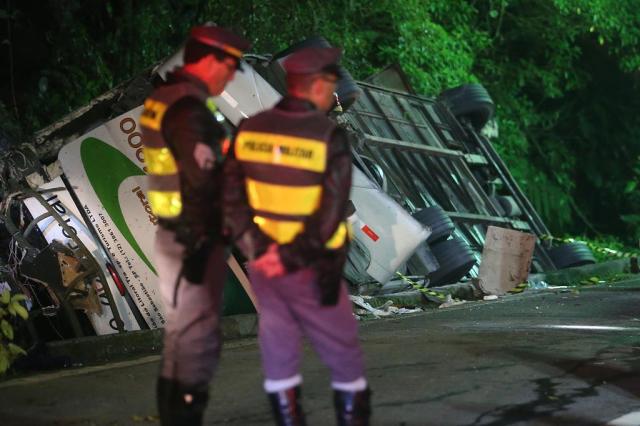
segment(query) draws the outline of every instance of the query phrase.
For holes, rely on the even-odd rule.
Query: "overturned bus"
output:
[[[164,325],[164,312],[155,283],[156,273],[152,252],[154,230],[157,223],[145,195],[145,168],[138,120],[146,93],[182,60],[180,51],[161,65],[120,86],[36,135],[33,144],[16,148],[5,156],[2,166],[14,178],[4,189],[3,214],[6,231],[6,280],[13,289],[27,294],[37,328],[55,327],[52,339],[160,328]],[[332,118],[351,131],[354,168],[349,221],[355,232],[345,272],[353,293],[403,287],[390,285],[398,272],[415,278],[422,286],[445,285],[476,276],[488,225],[496,225],[542,236],[550,234],[482,131],[493,120],[493,102],[481,85],[469,85],[444,92],[436,99],[414,94],[400,68],[395,65],[372,77],[368,82],[355,82],[345,70],[337,90],[341,111],[332,112]],[[283,59],[299,47],[328,44],[322,38],[308,39],[275,55],[246,55],[242,70],[215,101],[231,131],[244,118],[274,105],[284,93]],[[537,241],[532,269],[540,271],[595,262],[589,250],[578,245],[553,248]],[[251,291],[240,258],[233,255],[228,260],[231,272],[225,287],[224,314],[252,312]]]

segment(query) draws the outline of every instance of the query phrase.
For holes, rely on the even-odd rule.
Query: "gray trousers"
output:
[[[185,246],[175,241],[175,234],[158,226],[155,243],[155,262],[157,266],[159,287],[164,304],[166,320],[164,332],[164,342],[160,375],[165,378],[176,380],[188,385],[204,385],[211,381],[218,363],[222,343],[219,328],[219,318],[222,306],[222,295],[226,273],[225,251],[222,245],[213,246],[208,259],[203,283],[199,285],[190,284],[185,278],[181,278],[177,293],[175,291],[178,276],[182,266],[182,261]]]
[[[274,278],[267,278],[258,271],[250,269],[251,281],[257,297],[260,309],[259,328],[259,341],[261,349],[263,368],[267,381],[282,381],[298,375],[302,352],[302,339],[305,334],[321,359],[331,370],[332,382],[337,383],[352,382],[364,378],[363,354],[358,340],[357,323],[352,311],[352,307],[344,281],[341,285],[339,300],[335,306],[324,306],[320,304],[320,297],[316,282],[316,272],[309,267],[283,276]]]

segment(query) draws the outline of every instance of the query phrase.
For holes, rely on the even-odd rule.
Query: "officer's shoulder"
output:
[[[349,149],[351,143],[352,133],[339,125],[334,128],[330,138],[331,144],[335,150]]]
[[[207,107],[203,102],[194,96],[187,95],[179,99],[168,107],[167,112],[167,116],[186,116],[193,117],[202,115],[203,116],[208,116],[209,114]]]
[[[269,117],[274,108],[264,110],[257,113],[248,117],[242,119],[238,124],[238,129],[240,129],[245,126],[257,123],[266,117]],[[267,119],[271,120],[271,118]]]

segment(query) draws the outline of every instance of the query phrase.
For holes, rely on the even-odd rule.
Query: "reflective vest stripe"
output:
[[[182,200],[180,191],[164,191],[148,190],[147,194],[149,203],[152,211],[156,216],[169,219],[178,217],[182,211]]]
[[[148,173],[154,175],[172,175],[178,173],[178,167],[174,157],[168,147],[156,148],[146,147],[143,147],[144,157]]]
[[[295,237],[304,230],[304,223],[301,221],[288,221],[271,219],[260,216],[255,216],[254,221],[263,232],[279,244],[287,244],[294,240]],[[325,247],[329,249],[336,249],[341,247],[345,242],[348,236],[348,230],[346,222],[341,222],[331,238],[326,242]]]
[[[327,242],[325,245],[326,248],[331,249],[338,249],[344,245],[349,236],[349,227],[347,222],[341,222],[331,238]]]
[[[205,103],[218,122],[224,121],[224,117],[218,110],[212,98],[204,91],[186,83],[161,88],[156,91],[144,102],[144,108],[139,121],[143,129],[144,157],[149,178],[148,200],[152,211],[156,216],[166,219],[178,219],[182,213],[183,207],[183,201],[181,195],[179,167],[162,133],[162,123],[164,116],[170,105],[186,96],[191,96]]]
[[[269,213],[289,215],[302,215],[307,216],[313,213],[317,208],[319,204],[322,191],[322,185],[300,186],[292,186],[266,183],[246,178],[246,190],[249,203],[253,209]]]
[[[254,221],[263,232],[279,244],[285,244],[291,242],[295,237],[298,234],[303,231],[304,225],[302,221],[288,221],[271,219],[260,216],[254,216]]]
[[[298,169],[321,173],[325,171],[326,165],[327,147],[325,142],[317,140],[264,132],[243,131],[238,134],[235,146],[235,153],[238,160],[243,161],[282,166]]]
[[[147,99],[144,104],[144,109],[142,113],[139,121],[141,125],[156,131],[160,130],[163,117],[168,107],[168,105],[162,102],[152,99]]]

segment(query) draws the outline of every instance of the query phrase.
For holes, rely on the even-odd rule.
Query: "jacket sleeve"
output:
[[[337,127],[330,141],[327,167],[323,181],[323,189],[319,207],[314,214],[310,215],[305,222],[304,232],[298,234],[292,242],[279,247],[279,251],[283,264],[289,272],[312,264],[326,254],[325,244],[333,235],[341,222],[345,219],[351,184],[351,171],[352,163],[348,135],[345,130]]]
[[[222,141],[226,136],[226,130],[213,119],[208,109],[200,102],[194,98],[188,97],[177,102],[169,108],[163,120],[162,126],[165,138],[170,144],[172,151],[181,168],[181,174],[193,188],[202,188],[209,184],[211,179],[211,172],[220,162],[220,146]],[[203,145],[201,149],[197,149],[199,144]]]
[[[235,137],[231,144],[224,166],[223,201],[222,205],[223,213],[224,233],[230,243],[235,244],[249,260],[255,259],[265,252],[268,246],[273,240],[263,233],[253,221],[253,213],[248,203],[248,199],[246,194],[245,177],[241,163],[235,157]]]

